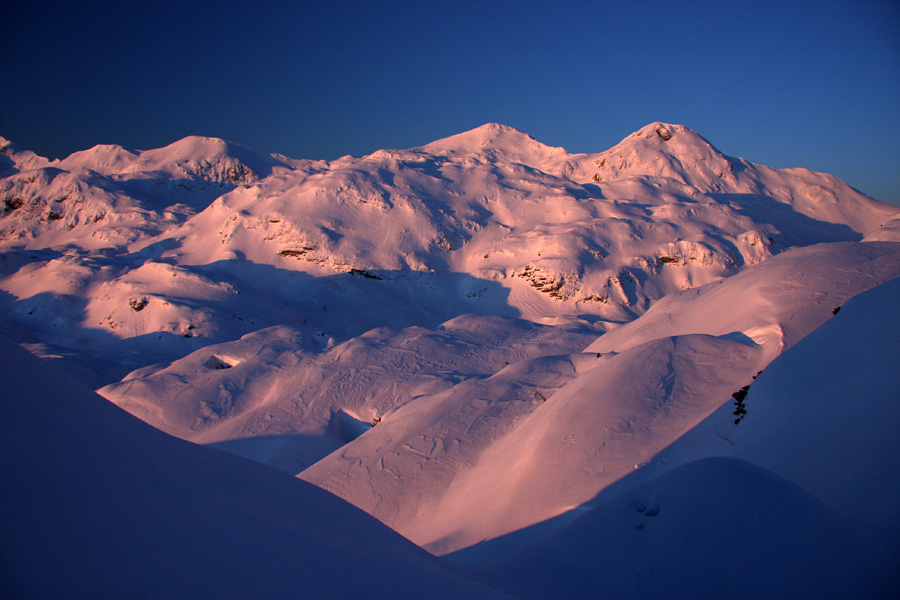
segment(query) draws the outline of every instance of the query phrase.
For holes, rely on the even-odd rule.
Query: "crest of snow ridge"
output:
[[[184,240],[180,253],[198,264],[240,257],[293,270],[324,270],[333,273],[381,270],[459,271],[511,285],[517,277],[552,302],[572,300],[604,311],[604,304],[643,310],[653,298],[723,277],[789,246],[862,238],[898,212],[866,197],[832,177],[803,170],[772,169],[723,155],[699,134],[681,125],[651,123],[600,154],[572,154],[543,144],[513,128],[493,123],[416,148],[315,163],[262,155],[216,138],[189,137],[157,150],[131,152],[117,146],[101,146],[6,177],[0,185],[0,234],[7,244],[40,247],[71,243],[94,247],[150,244],[163,238]]]

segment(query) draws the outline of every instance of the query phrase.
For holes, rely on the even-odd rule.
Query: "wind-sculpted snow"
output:
[[[540,522],[590,499],[604,485],[622,477],[709,414],[762,363],[759,349],[744,343],[707,337],[690,336],[659,341],[610,358],[586,354],[512,367],[483,382],[466,382],[447,392],[408,405],[393,418],[302,473],[301,477],[335,492],[432,551],[442,554]]]
[[[834,309],[853,296],[900,274],[900,257],[897,243],[838,243],[794,249],[730,278],[696,289],[672,294],[657,303],[640,318],[608,332],[586,348],[588,352],[621,352],[640,343],[663,337],[688,333],[704,333],[714,335],[737,334],[768,347],[772,359],[784,348],[791,346],[833,315]]]
[[[404,406],[468,380],[478,381],[513,363],[554,352],[568,352],[582,347],[591,340],[588,333],[532,324],[526,321],[469,315],[449,321],[436,329],[413,327],[397,330],[378,328],[322,351],[304,342],[304,332],[279,326],[244,336],[238,341],[206,347],[170,364],[142,369],[98,391],[110,400],[157,427],[185,439],[217,446],[267,463],[294,475],[377,424],[380,430],[388,427]]]
[[[900,557],[900,515],[894,505],[900,491],[900,443],[895,433],[900,425],[900,406],[897,402],[900,380],[896,366],[900,360],[900,321],[896,309],[900,295],[900,277],[895,279],[847,301],[830,320],[778,357],[752,384],[743,403],[747,414],[735,425],[733,400],[724,405],[632,477],[610,490],[613,494],[685,462],[709,456],[728,456],[748,461],[775,472],[819,498],[861,532]]]

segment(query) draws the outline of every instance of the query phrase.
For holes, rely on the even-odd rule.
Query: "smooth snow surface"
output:
[[[184,442],[152,429],[6,340],[0,338],[2,419],[0,472],[4,489],[0,514],[2,569],[0,588],[4,597],[88,598],[281,598],[295,596],[310,598],[419,598],[425,589],[432,598],[497,598],[502,597],[444,570],[437,561],[367,515],[315,487],[246,460]]]
[[[730,402],[660,454],[653,461],[603,494],[581,518],[519,553],[479,571],[484,579],[523,598],[567,597],[666,598],[848,598],[894,598],[900,586],[900,532],[896,508],[900,451],[895,433],[900,425],[896,365],[900,363],[900,320],[895,309],[900,301],[900,277],[848,301],[835,317],[779,357],[752,384],[745,402],[748,414],[735,426]]]
[[[465,316],[449,321],[436,330],[413,327],[397,330],[379,328],[323,351],[303,350],[303,333],[286,327],[267,328],[234,342],[206,347],[172,363],[140,370],[100,390],[104,396],[155,426],[180,437],[202,443],[217,443],[218,447],[259,460],[295,475],[361,434],[353,422],[363,423],[367,430],[375,420],[391,422],[402,406],[451,388],[465,380],[479,380],[502,369],[506,363],[525,360],[544,353],[565,352],[587,345],[591,335],[506,318]],[[526,391],[529,406],[534,391]]]
[[[0,138],[0,331],[45,361],[24,360],[12,346],[5,367],[3,467],[9,478],[3,555],[16,577],[8,583],[43,595],[196,596],[410,597],[487,595],[344,500],[426,549],[465,562],[483,562],[520,552],[498,567],[472,575],[525,597],[576,597],[592,590],[616,597],[825,595],[876,595],[900,552],[897,426],[896,278],[900,276],[900,208],[876,202],[827,174],[762,166],[726,155],[687,127],[657,122],[643,127],[606,152],[573,155],[504,125],[490,124],[416,148],[384,150],[328,162],[261,154],[218,138],[190,137],[151,151],[103,145],[51,162]],[[137,422],[67,379],[60,389],[42,368],[59,368],[163,433],[257,461],[251,462],[168,437]],[[628,507],[637,494],[657,494],[678,510]],[[596,547],[564,527],[583,515]],[[795,573],[765,557],[804,554]],[[735,563],[722,563],[728,544],[748,549]],[[818,583],[811,574],[817,560],[827,572]],[[691,488],[705,491],[689,506]]]
[[[806,598],[893,598],[900,580],[900,561],[860,537],[845,521],[814,496],[763,468],[736,459],[710,458],[688,463],[597,507],[567,527],[521,553],[482,570],[485,579],[523,598],[711,599]]]

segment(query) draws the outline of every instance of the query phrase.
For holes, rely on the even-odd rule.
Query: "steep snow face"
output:
[[[5,339],[0,339],[0,402],[4,417],[0,426],[0,471],[4,484],[0,513],[2,572],[0,587],[4,597],[50,597],[283,598],[298,594],[311,598],[419,598],[424,588],[435,598],[499,598],[503,596],[448,572],[433,558],[368,516],[319,489],[252,462],[174,439],[138,421]]]
[[[805,598],[890,597],[896,590],[899,562],[860,535],[852,525],[819,500],[796,485],[760,467],[735,459],[712,458],[688,463],[597,507],[570,525],[522,552],[480,571],[485,580],[522,598],[612,598],[643,599],[666,598]]]

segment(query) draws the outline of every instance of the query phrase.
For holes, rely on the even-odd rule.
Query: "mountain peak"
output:
[[[470,131],[478,131],[494,133],[501,133],[514,132],[522,134],[523,132],[513,127],[495,122],[488,122]]]
[[[0,135],[0,172],[8,173],[26,169],[38,168],[47,165],[50,161],[43,157],[37,155],[32,151],[23,149],[19,144]]]
[[[458,151],[477,150],[479,146],[527,142],[540,144],[533,137],[512,127],[497,123],[491,122],[461,133],[450,136],[427,144],[424,148],[438,148],[450,151]]]
[[[137,154],[118,145],[106,144],[101,144],[82,151],[78,151],[61,160],[59,164],[60,168],[71,171],[80,168],[87,168],[102,173],[112,173],[124,171],[138,158]]]
[[[679,134],[691,134],[698,135],[694,131],[689,129],[682,125],[658,121],[649,124],[634,132],[628,137],[642,137],[646,139],[653,139],[655,134],[661,141],[669,141],[675,136]]]
[[[632,133],[609,151],[614,150],[627,143],[632,145],[637,143],[665,148],[665,152],[674,153],[680,152],[690,147],[696,147],[705,150],[711,149],[716,153],[721,155],[721,152],[714,148],[710,142],[697,132],[683,125],[657,121],[649,124]]]
[[[722,153],[700,134],[682,125],[662,122],[653,122],[632,133],[613,148],[599,154],[594,161],[598,169],[593,180],[600,182],[641,176],[664,177],[679,180],[705,191],[716,190],[721,179],[732,179],[733,161]]]
[[[542,165],[551,159],[557,159],[568,154],[564,149],[548,146],[536,140],[530,135],[510,126],[491,122],[458,134],[432,142],[420,148],[432,154],[448,156],[469,156],[490,159],[497,159],[534,166]]]

